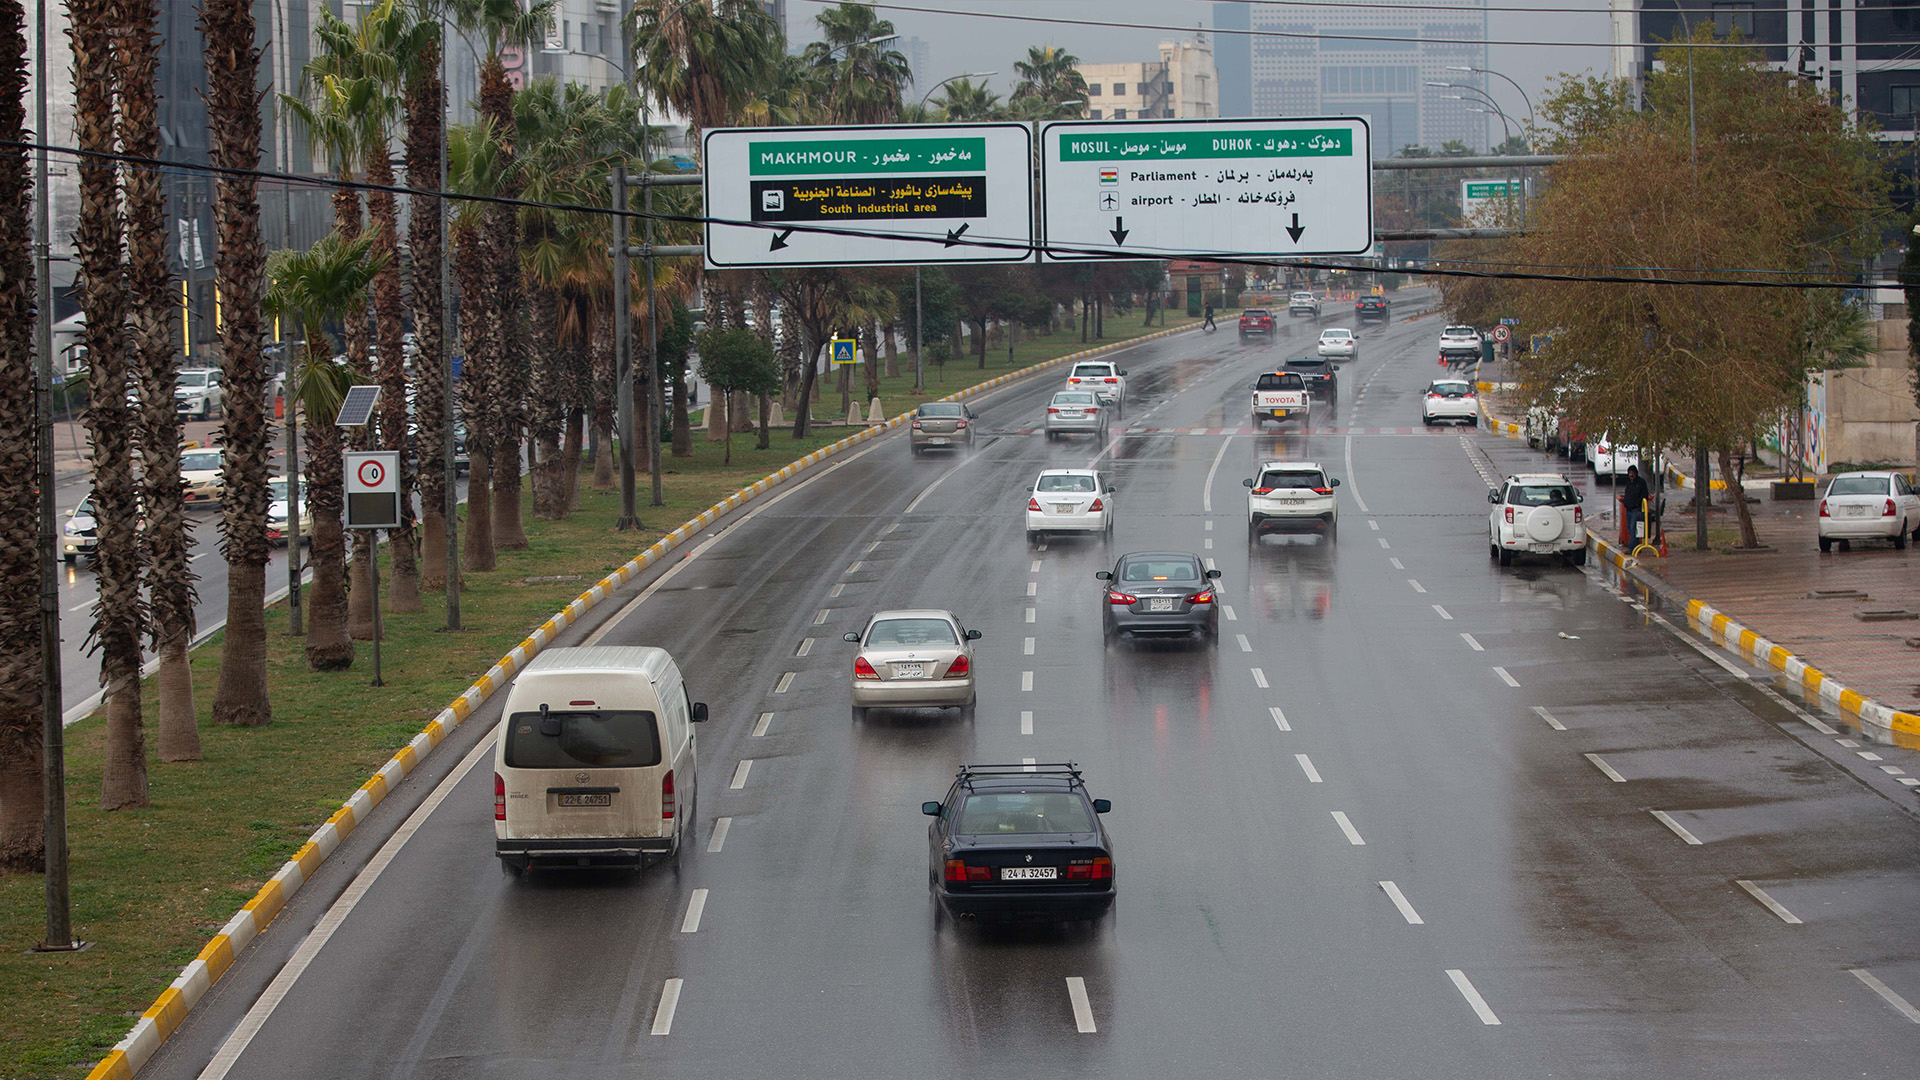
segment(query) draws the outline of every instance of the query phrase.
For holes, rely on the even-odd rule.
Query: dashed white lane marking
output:
[[[1835,740],[1839,746],[1850,749],[1857,748],[1860,744],[1854,740],[1841,738]]]
[[[1211,550],[1214,545],[1213,539],[1209,537],[1204,539],[1204,550]]]
[[[1379,526],[1377,520],[1368,519],[1368,524],[1371,530],[1375,531],[1379,531]]]
[[[1323,783],[1321,776],[1307,754],[1295,754],[1297,762],[1310,783]]]
[[[1030,573],[1036,573],[1040,572],[1042,565],[1042,560],[1035,559],[1031,561],[1030,568]]]
[[[1554,730],[1559,731],[1567,730],[1564,725],[1553,716],[1544,706],[1532,706],[1533,711]]]
[[[1032,735],[1034,731],[1033,713],[1030,711],[1022,711],[1020,715],[1021,721],[1021,735]]]
[[[1023,767],[1023,771],[1030,772],[1037,772],[1036,759],[1033,757],[1022,757]]]
[[[1838,731],[1813,716],[1802,711],[1788,703],[1790,708],[1799,714],[1802,720],[1824,735],[1831,736],[1838,735]],[[1773,693],[1768,687],[1760,687],[1764,692]],[[1779,698],[1784,704],[1787,699]]]
[[[775,693],[786,693],[795,678],[796,672],[787,672],[782,674],[774,690]]]
[[[1214,527],[1214,522],[1210,518],[1204,522],[1204,531],[1213,531]]]
[[[1277,706],[1272,706],[1269,710],[1271,715],[1280,731],[1291,731],[1292,729],[1282,709]]]
[[[850,574],[858,572],[863,567],[864,563],[860,561],[855,561],[850,563],[846,572]]]
[[[926,499],[948,478],[961,469],[973,462],[982,459],[984,455],[970,453],[966,458],[934,480],[915,497],[906,508],[903,514],[912,514],[922,502]]]
[[[1671,830],[1687,844],[1697,846],[1703,843],[1699,839],[1664,811],[1651,809],[1650,813],[1659,821]]]
[[[1268,688],[1269,685],[1266,676],[1261,668],[1256,667],[1251,669],[1252,675],[1257,686],[1263,689]]]
[[[1037,582],[1029,582],[1026,585],[1026,590],[1025,595],[1029,597],[1037,596]]]
[[[1520,685],[1514,677],[1502,666],[1495,666],[1491,669],[1501,680],[1511,687],[1519,689]]]
[[[1424,925],[1424,921],[1418,914],[1404,895],[1402,891],[1393,881],[1383,880],[1378,883],[1408,923],[1412,925]]]
[[[1236,639],[1241,651],[1251,653],[1253,649],[1247,637],[1243,634],[1238,634]]]
[[[1237,616],[1231,605],[1223,605],[1223,613],[1228,621],[1237,621]]]
[[[1031,692],[1033,688],[1033,671],[1022,671],[1021,686],[1022,692]]]
[[[1332,811],[1331,815],[1339,826],[1352,846],[1365,846],[1365,841],[1351,822],[1347,814],[1341,811]]]
[[[1082,977],[1067,977],[1065,981],[1078,1033],[1095,1033],[1097,1029],[1093,1016],[1089,997]]]
[[[899,527],[898,523],[890,523],[881,530],[881,534],[884,535],[889,534],[897,530]]]
[[[1028,655],[1030,656],[1035,654],[1035,638],[1030,636],[1023,638],[1023,655]]]
[[[742,759],[737,766],[728,787],[733,790],[738,790],[743,788],[752,767],[753,759]]]
[[[838,597],[842,595],[845,587],[845,583],[836,583],[829,592],[829,597]]]
[[[832,609],[819,609],[813,621],[813,625],[820,625],[825,623],[829,617]]]
[[[1467,1001],[1484,1025],[1498,1026],[1502,1023],[1462,970],[1456,969],[1447,969],[1446,973],[1457,989]]]
[[[1030,624],[1036,622],[1036,609],[1030,607],[1025,610],[1025,622]]]
[[[1415,579],[1408,578],[1408,583],[1417,593],[1424,594],[1428,591]]]
[[[1211,513],[1211,489],[1219,466],[1228,448],[1234,439],[1230,436],[1223,440],[1208,471],[1203,488],[1203,511]]]
[[[1750,895],[1783,921],[1788,924],[1801,925],[1802,921],[1753,882],[1749,880],[1736,880],[1735,884]]]
[[[1203,561],[1204,561],[1208,570],[1218,569],[1214,559],[1210,557],[1205,557]]]
[[[809,637],[803,639],[796,651],[795,657],[803,657],[809,655],[815,639]]]
[[[717,853],[721,852],[731,827],[732,817],[723,816],[716,819],[707,848],[708,853]]]
[[[1751,681],[1751,675],[1733,664],[1710,645],[1697,640],[1691,633],[1682,631],[1661,615],[1647,611],[1648,618],[1666,629],[1699,653],[1732,675],[1743,680]]]
[[[680,931],[689,934],[698,931],[709,893],[708,888],[697,888],[692,891]]]
[[[1885,774],[1896,777],[1906,775],[1905,770],[1895,766],[1889,765],[1880,765],[1879,768]]]
[[[77,612],[92,607],[97,601],[94,599],[90,599],[67,609],[71,612]]]
[[[1036,550],[1043,552],[1047,551],[1049,548],[1048,541],[1043,539],[1037,543]]]
[[[1441,619],[1448,621],[1453,621],[1453,616],[1441,605],[1433,603],[1432,608]]]
[[[1598,754],[1589,752],[1582,755],[1613,782],[1622,783],[1626,782],[1626,778],[1605,762]]]
[[[1908,777],[1903,777],[1898,778],[1898,782],[1903,785],[1910,787],[1920,786],[1920,778]]]
[[[1383,537],[1377,539],[1381,549],[1390,549],[1390,545],[1387,539]]]
[[[871,554],[880,546],[880,541],[875,541],[870,543],[865,549],[864,554]]]
[[[1920,1024],[1920,1011],[1880,980],[1865,969],[1848,969],[1850,973],[1875,992],[1913,1023]]]
[[[208,557],[214,553],[210,552],[203,552],[190,557],[190,561],[198,561]]]
[[[675,1014],[684,983],[683,979],[675,977],[665,980],[651,1028],[651,1034],[657,1036],[665,1036],[670,1034]]]
[[[1885,760],[1878,754],[1866,751],[1858,751],[1858,756],[1864,760],[1873,761]]]
[[[1461,631],[1460,636],[1473,651],[1480,652],[1485,651],[1483,646],[1469,633]]]
[[[767,733],[774,713],[769,711],[760,713],[750,737],[764,737]]]
[[[1352,456],[1353,438],[1350,432],[1345,439],[1344,454],[1347,477],[1347,489],[1362,513],[1370,512],[1359,490]]]
[[[1405,571],[1405,567],[1398,558],[1390,558],[1391,565],[1397,570]]]

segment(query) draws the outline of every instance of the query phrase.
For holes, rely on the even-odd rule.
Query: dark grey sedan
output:
[[[1107,640],[1119,635],[1191,635],[1217,639],[1219,615],[1215,581],[1221,576],[1219,570],[1206,568],[1200,558],[1188,552],[1139,552],[1122,555],[1112,571],[1099,571],[1095,576],[1103,585],[1103,631]]]

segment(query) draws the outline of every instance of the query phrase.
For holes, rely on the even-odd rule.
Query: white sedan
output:
[[[1479,406],[1475,383],[1460,379],[1443,379],[1431,381],[1423,400],[1423,422],[1427,427],[1444,422],[1462,422],[1478,426]]]
[[[1088,533],[1110,536],[1115,514],[1114,487],[1106,483],[1097,471],[1086,469],[1048,469],[1041,472],[1033,486],[1027,489],[1030,494],[1025,513],[1026,533],[1030,543],[1052,533]]]
[[[1357,358],[1357,340],[1352,330],[1344,328],[1331,328],[1322,331],[1318,341],[1318,355],[1325,357],[1341,357],[1351,361]]]
[[[1594,471],[1597,482],[1612,483],[1618,477],[1625,476],[1628,468],[1640,463],[1640,452],[1637,446],[1613,443],[1607,434],[1602,434],[1596,439],[1591,438],[1586,441],[1585,454],[1588,465]]]
[[[1823,552],[1829,552],[1837,539],[1846,551],[1854,539],[1889,539],[1897,549],[1905,549],[1910,538],[1920,539],[1920,496],[1903,473],[1874,471],[1844,473],[1834,477],[1820,503],[1818,515],[1818,547]]]

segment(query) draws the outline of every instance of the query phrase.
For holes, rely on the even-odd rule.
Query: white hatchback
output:
[[[1904,550],[1910,538],[1920,539],[1920,496],[1904,474],[1877,471],[1844,473],[1833,477],[1821,501],[1818,516],[1818,544],[1821,551],[1829,551],[1836,539],[1846,551],[1854,539],[1890,539],[1896,548]]]
[[[1341,357],[1351,360],[1357,359],[1357,340],[1352,330],[1345,328],[1330,328],[1322,331],[1318,341],[1318,356]]]
[[[1518,474],[1508,477],[1500,487],[1490,489],[1489,543],[1490,557],[1503,566],[1510,565],[1516,554],[1562,555],[1575,566],[1585,564],[1587,552],[1582,497],[1566,477],[1555,474]]]
[[[1027,489],[1030,496],[1025,511],[1026,533],[1030,543],[1052,533],[1092,533],[1110,537],[1115,515],[1114,487],[1104,481],[1100,473],[1089,469],[1049,469],[1041,471],[1033,485]]]
[[[1473,382],[1460,379],[1443,379],[1431,381],[1423,397],[1423,423],[1428,426],[1444,422],[1456,423],[1461,422],[1477,426],[1479,415],[1479,405],[1476,386]]]

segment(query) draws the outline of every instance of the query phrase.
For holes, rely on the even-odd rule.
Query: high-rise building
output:
[[[1092,119],[1207,118],[1220,116],[1219,81],[1208,37],[1203,34],[1194,42],[1160,44],[1160,60],[1078,65],[1077,69],[1087,83],[1087,115]]]
[[[1215,59],[1218,72],[1221,116],[1231,118],[1252,117],[1252,37],[1248,34],[1231,32],[1251,30],[1250,6],[1243,2],[1218,2],[1214,4]]]

